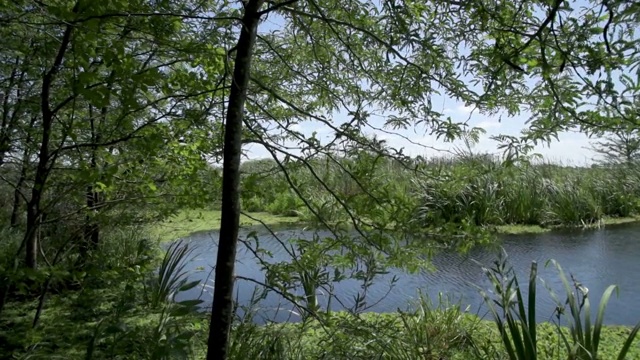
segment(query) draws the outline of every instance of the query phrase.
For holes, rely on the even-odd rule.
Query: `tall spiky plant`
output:
[[[188,290],[197,286],[200,282],[199,280],[188,282],[187,260],[194,250],[181,240],[170,245],[164,256],[159,268],[157,276],[148,281],[147,294],[149,305],[153,308],[157,308],[167,301],[172,301],[175,295],[179,292]]]
[[[613,293],[618,293],[618,285],[612,285],[607,288],[602,295],[594,323],[591,322],[591,306],[589,298],[589,290],[573,278],[573,287],[570,283],[564,271],[558,262],[551,259],[547,264],[552,263],[557,269],[567,295],[565,301],[560,301],[558,297],[553,290],[549,289],[552,297],[558,303],[558,309],[564,308],[565,304],[569,306],[570,313],[569,320],[569,337],[567,337],[560,327],[560,320],[556,324],[559,334],[569,353],[569,360],[600,360],[598,353],[601,337],[605,309]],[[624,360],[640,328],[640,321],[631,331],[615,359]],[[558,321],[562,313],[558,311]]]
[[[490,281],[497,297],[496,299],[492,299],[485,290],[479,290],[498,328],[502,340],[510,360],[536,360],[538,355],[536,325],[536,296],[537,262],[532,262],[530,272],[528,302],[527,307],[525,307],[521,290],[514,269],[507,263],[507,254],[503,250],[499,257],[494,263],[494,267],[490,268],[481,267],[483,271]]]

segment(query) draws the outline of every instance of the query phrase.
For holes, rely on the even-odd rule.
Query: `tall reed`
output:
[[[157,308],[167,301],[173,301],[176,294],[183,291],[187,291],[197,286],[200,282],[199,280],[188,282],[187,262],[194,249],[190,248],[188,243],[181,240],[171,244],[167,250],[159,267],[158,274],[147,281],[147,289],[146,294],[148,298],[147,303],[153,308]]]
[[[506,253],[503,252],[492,268],[482,268],[491,283],[496,297],[490,297],[485,290],[479,289],[492,315],[509,359],[514,360],[525,360],[548,359],[539,352],[538,345],[542,340],[538,336],[538,329],[540,325],[536,325],[536,299],[537,263],[533,262],[530,270],[527,300],[526,304],[516,274],[508,263]],[[598,355],[601,342],[605,309],[612,295],[618,288],[614,285],[608,287],[603,294],[593,324],[588,289],[573,278],[573,287],[570,283],[564,271],[555,260],[549,262],[556,267],[567,297],[562,300],[551,288],[547,287],[552,297],[557,303],[555,328],[559,345],[564,347],[564,353],[566,360],[606,360]],[[620,360],[625,359],[640,329],[640,321],[625,339],[614,358]],[[561,323],[565,307],[569,306],[568,328],[563,327]]]

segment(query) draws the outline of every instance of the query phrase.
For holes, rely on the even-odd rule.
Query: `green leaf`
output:
[[[203,303],[203,301],[201,300],[197,300],[197,299],[195,300],[186,300],[178,302],[179,305],[184,306],[190,308],[194,307]]]
[[[183,285],[179,288],[179,291],[184,292],[182,291],[187,291],[194,288],[200,284],[201,282],[200,280],[196,280]]]

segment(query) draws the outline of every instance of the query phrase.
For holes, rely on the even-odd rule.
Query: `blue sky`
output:
[[[526,127],[525,122],[529,115],[525,112],[513,117],[508,117],[505,113],[500,122],[498,116],[488,117],[480,114],[472,108],[443,95],[432,95],[432,101],[435,111],[439,111],[450,117],[455,121],[467,122],[471,127],[481,127],[487,132],[474,147],[474,151],[479,152],[500,153],[496,142],[489,137],[497,134],[518,135],[522,129]],[[405,153],[412,155],[435,156],[444,154],[439,150],[447,151],[464,145],[461,141],[452,144],[436,140],[434,136],[425,135],[425,128],[417,128],[398,132],[394,135],[374,130],[369,131],[370,134],[375,134],[381,139],[385,139],[390,146],[397,148],[404,148]],[[534,152],[541,154],[548,160],[567,164],[580,165],[586,165],[592,162],[594,154],[589,148],[592,142],[585,135],[578,133],[561,133],[558,140],[547,146],[537,146]],[[321,141],[333,137],[330,129],[324,125],[311,122],[297,124],[295,129],[307,135],[316,132]],[[249,145],[246,149],[249,158],[258,158],[269,157],[269,153],[259,145]],[[282,27],[283,21],[276,16],[270,15],[268,20],[259,27],[262,32]],[[334,113],[332,118],[336,126],[349,120],[345,114]],[[572,2],[576,7],[587,4],[584,0]],[[372,121],[381,124],[383,119]]]
[[[455,120],[468,121],[470,126],[484,128],[486,132],[472,150],[477,152],[500,153],[496,142],[490,139],[490,136],[499,134],[516,135],[525,127],[526,114],[509,118],[503,117],[500,123],[497,117],[486,117],[472,111],[473,109],[465,106],[450,99],[444,99],[443,106],[441,110]],[[386,140],[389,145],[396,148],[404,148],[405,153],[412,155],[433,156],[443,155],[457,147],[464,146],[463,142],[446,143],[424,133],[424,129],[417,128],[401,131],[393,131],[398,134],[390,134],[375,130],[368,131],[372,134],[376,134],[378,138]],[[551,161],[575,165],[586,165],[591,163],[594,155],[588,148],[592,142],[584,135],[577,133],[561,133],[558,141],[554,141],[550,146],[538,146],[535,151]],[[332,131],[328,127],[309,122],[296,125],[294,129],[308,135],[315,131],[321,140],[327,140],[332,138]],[[251,145],[247,147],[249,158],[258,158],[269,157],[268,152],[258,145]],[[333,120],[337,124],[346,122],[350,119],[342,114],[335,114]]]

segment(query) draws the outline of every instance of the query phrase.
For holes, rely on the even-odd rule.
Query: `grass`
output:
[[[13,358],[22,359],[87,359],[91,342],[95,343],[94,358],[145,358],[145,356],[135,356],[161,344],[154,341],[154,333],[163,319],[163,311],[151,311],[140,303],[121,308],[114,296],[122,294],[121,289],[111,288],[87,292],[85,291],[52,296],[46,304],[38,327],[34,329],[30,326],[38,302],[15,302],[8,304],[0,321],[0,358],[5,359]],[[185,331],[194,328],[204,329],[203,325],[207,320],[203,314],[194,314],[181,317],[181,325]],[[139,345],[146,343],[146,350]]]
[[[512,235],[527,234],[536,234],[548,232],[552,230],[551,228],[544,228],[538,225],[523,225],[519,224],[517,225],[500,225],[495,227],[494,229],[495,233]]]
[[[177,243],[172,246],[160,263],[160,272],[154,271],[157,246],[143,238],[127,236],[121,240],[136,244],[137,251],[133,251],[120,243],[104,244],[99,249],[101,261],[92,264],[78,278],[83,280],[75,290],[57,288],[44,304],[41,318],[36,327],[33,321],[39,301],[21,298],[8,302],[0,317],[0,359],[145,359],[156,360],[188,358],[182,355],[190,352],[190,343],[194,341],[194,337],[205,333],[205,315],[197,311],[200,300],[176,301],[174,295],[199,285],[199,282],[188,282],[183,264],[190,251],[187,245]],[[132,252],[136,252],[130,261],[123,261],[125,253],[130,257]],[[114,248],[120,249],[118,253],[113,252]]]
[[[407,313],[366,313],[354,315],[343,312],[332,313],[320,321],[312,320],[300,323],[277,323],[263,326],[242,322],[236,323],[232,335],[230,360],[253,359],[277,360],[328,359],[374,359],[403,360],[416,359],[437,360],[441,359],[456,360],[504,359],[506,354],[493,321],[480,319],[455,307],[440,307],[433,309],[421,309]],[[0,330],[0,358],[22,358],[28,354],[37,359],[85,359],[88,345],[99,325],[95,320],[78,321],[77,299],[73,294],[70,298],[54,297],[45,310],[41,326],[36,329],[28,329],[35,304],[16,304],[10,308]],[[100,340],[101,355],[112,349],[113,358],[142,359],[130,347],[143,346],[143,340],[150,340],[161,315],[157,313],[134,312],[117,324],[127,336],[110,338],[108,334]],[[538,358],[563,360],[567,359],[554,325],[550,323],[537,324]],[[632,331],[627,326],[603,326],[601,335],[600,359],[612,359]],[[191,359],[204,358],[207,336],[206,317],[195,316],[181,325],[194,332]],[[636,339],[627,355],[628,360],[640,360],[640,339]],[[95,313],[108,312],[108,306],[104,303]],[[10,344],[14,346],[11,352],[5,347]]]
[[[500,225],[494,227],[496,233],[501,234],[513,235],[528,234],[536,234],[548,232],[558,229],[568,228],[570,226],[561,226],[543,227],[539,225],[527,225],[518,224],[514,225]],[[607,226],[608,225],[617,225],[640,222],[640,216],[628,216],[630,217],[610,218],[610,217],[602,219],[601,225]]]
[[[221,213],[219,210],[199,210],[187,209],[181,211],[176,215],[160,223],[150,227],[150,233],[154,238],[158,238],[163,242],[171,241],[188,236],[193,233],[216,230],[220,229]],[[247,214],[251,217],[245,215],[241,215],[241,226],[254,226],[261,225],[261,222],[270,226],[276,226],[295,225],[301,223],[301,219],[295,216],[285,216],[275,215],[265,212],[255,212]]]
[[[219,229],[220,225],[221,212],[217,210],[198,210],[188,209],[181,212],[165,221],[150,227],[150,234],[162,242],[167,242],[182,238],[198,232],[211,231]],[[305,223],[302,218],[295,216],[288,216],[276,215],[265,212],[254,212],[248,214],[251,218],[245,215],[241,215],[241,225],[248,227],[261,225],[260,221],[269,226],[278,227],[295,227]],[[539,225],[501,225],[493,227],[495,233],[502,234],[514,235],[523,234],[536,234],[548,232],[556,229],[563,228],[563,226],[543,227]],[[640,221],[640,216],[613,218],[604,218],[601,225],[615,225],[636,222]]]
[[[631,223],[640,221],[640,216],[634,216],[632,217],[611,218],[605,218],[604,221],[604,225],[614,225]]]
[[[449,162],[428,162],[426,172],[414,174],[393,163],[363,158],[345,162],[339,166],[318,164],[318,174],[334,196],[303,168],[290,168],[292,181],[307,202],[303,203],[280,174],[249,174],[243,179],[242,205],[247,214],[240,218],[245,228],[262,224],[292,228],[311,223],[317,214],[328,223],[342,224],[349,219],[343,207],[348,207],[355,217],[389,228],[471,224],[510,234],[539,233],[562,227],[588,227],[619,224],[640,220],[640,169],[597,168],[581,169],[545,165],[509,168],[489,159],[455,159]],[[193,233],[219,229],[221,219],[219,210],[184,210],[169,219],[151,226],[136,238],[123,234],[116,239],[102,241],[96,263],[81,272],[67,265],[70,270],[54,274],[60,280],[46,303],[38,327],[32,325],[37,302],[17,296],[0,316],[0,358],[90,359],[94,358],[161,359],[202,358],[207,332],[206,317],[187,310],[196,303],[173,303],[171,293],[200,285],[186,282],[179,263],[165,260],[158,275],[155,244],[146,240],[150,235],[165,242],[185,237]],[[495,321],[483,320],[454,306],[432,307],[423,301],[418,310],[405,313],[351,315],[344,313],[322,314],[322,321],[305,319],[302,323],[260,326],[242,321],[236,322],[233,333],[234,350],[231,359],[426,359],[505,359],[508,352]],[[568,356],[565,341],[592,348],[594,336],[577,336],[575,340],[569,339],[584,323],[573,328],[558,328],[552,323],[534,324],[529,321],[528,333],[535,333],[537,358],[565,360]],[[633,330],[628,327],[604,326],[598,336],[598,359],[613,359]],[[640,359],[640,344],[637,338],[630,347],[626,359]],[[509,326],[515,330],[525,317],[520,309]],[[12,263],[15,250],[3,252],[6,259],[0,265]],[[178,274],[174,280],[162,276],[168,273]],[[316,211],[305,211],[307,203]],[[66,284],[74,285],[73,290],[64,288]],[[32,290],[37,292],[38,277]]]
[[[287,178],[273,163],[249,161],[242,164],[244,171],[242,201],[244,210],[285,215],[295,214],[306,221],[313,222],[317,214],[325,221],[333,223],[349,218],[352,214],[361,219],[367,219],[381,227],[387,227],[396,224],[437,228],[446,224],[465,224],[493,228],[502,233],[538,233],[564,227],[590,227],[635,221],[640,214],[640,166],[636,164],[626,165],[606,165],[582,168],[545,163],[505,165],[497,158],[482,154],[416,161],[411,166],[394,160],[371,158],[358,154],[351,158],[341,158],[336,160],[320,159],[313,160],[314,173],[293,163],[287,170]],[[274,169],[268,176],[262,175],[268,167]],[[297,186],[297,191],[292,191],[288,179]],[[306,200],[306,204],[299,199],[299,193]],[[306,205],[310,205],[315,211],[310,212]]]

